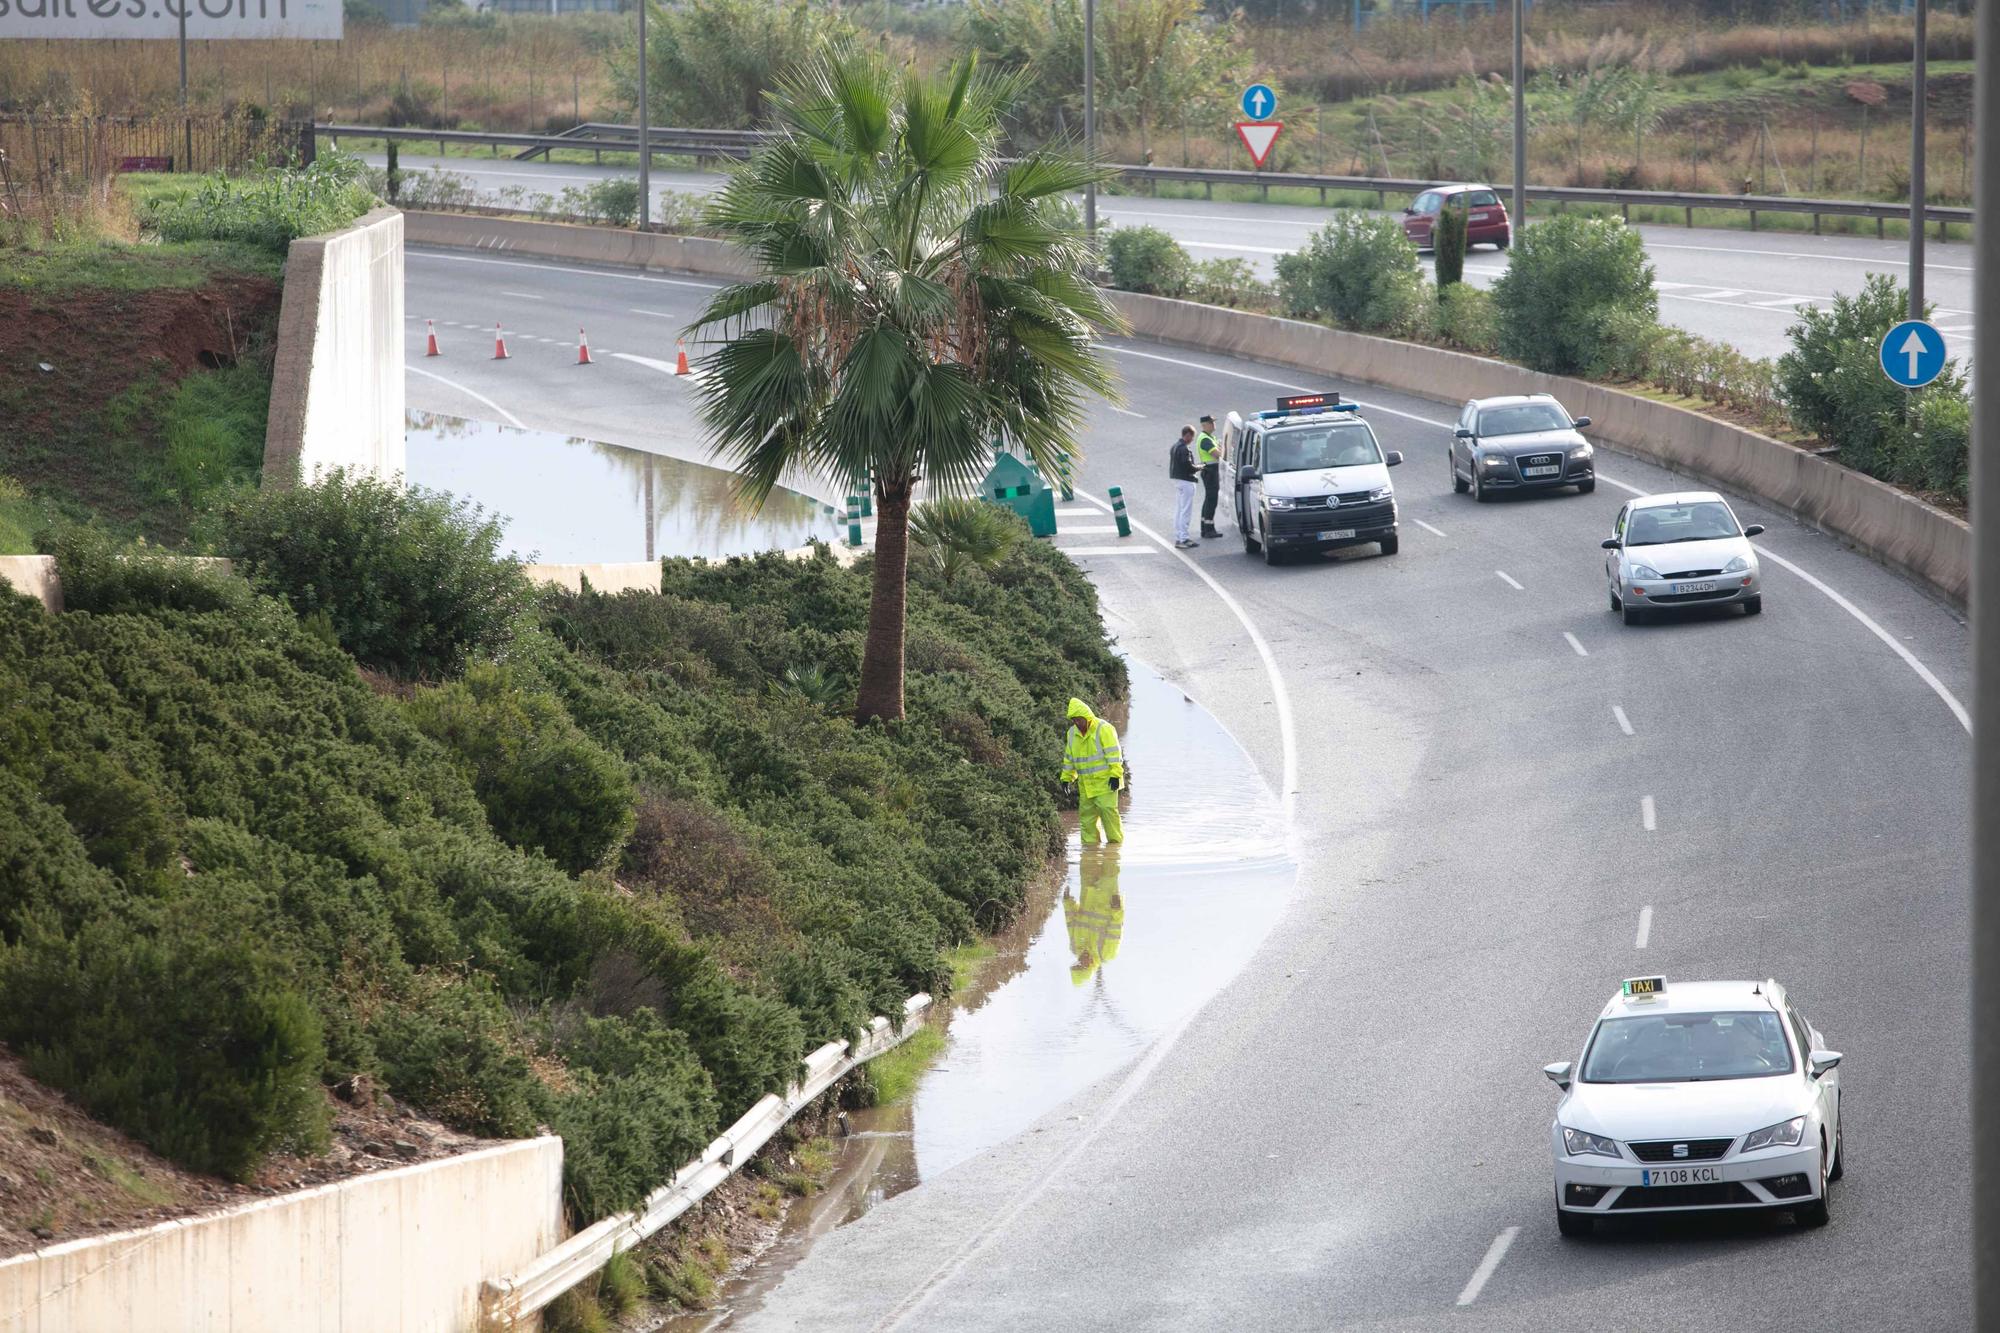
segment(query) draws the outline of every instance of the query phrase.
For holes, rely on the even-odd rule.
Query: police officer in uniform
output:
[[[1211,414],[1200,417],[1200,432],[1196,441],[1196,457],[1204,494],[1201,516],[1201,537],[1206,538],[1221,538],[1221,534],[1214,524],[1219,495],[1219,470],[1220,450],[1214,434],[1215,422]]]

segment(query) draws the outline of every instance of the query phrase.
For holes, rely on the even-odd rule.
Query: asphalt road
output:
[[[1790,347],[1785,333],[1801,304],[1829,305],[1834,294],[1858,291],[1868,274],[1881,272],[1908,281],[1907,243],[1866,237],[1655,226],[1642,226],[1664,321],[1731,344],[1754,357],[1777,357]],[[1278,255],[1298,249],[1334,212],[1310,207],[1110,196],[1101,200],[1101,217],[1112,224],[1157,226],[1173,234],[1198,259],[1241,257],[1268,278]],[[440,167],[468,177],[485,196],[496,199],[507,189],[558,194],[564,186],[635,173],[629,168],[405,154],[400,159],[407,171]],[[1926,291],[1953,355],[1967,360],[1972,352],[1971,248],[1932,241],[1926,253]],[[706,193],[722,179],[711,173],[655,172],[655,192]],[[1467,256],[1467,280],[1488,287],[1504,270],[1506,255],[1483,246]]]
[[[1900,578],[1756,503],[1738,502],[1744,521],[1766,522],[1766,610],[1626,629],[1608,612],[1597,546],[1624,494],[1682,485],[1661,470],[1605,452],[1598,492],[1480,505],[1449,492],[1441,404],[1357,389],[1380,436],[1410,459],[1395,475],[1405,525],[1402,550],[1268,569],[1227,539],[1181,557],[1143,536],[1108,543],[1143,553],[1085,556],[1118,639],[1216,713],[1292,807],[1302,876],[1293,904],[1237,978],[1142,1055],[1017,1136],[832,1232],[740,1327],[755,1329],[1445,1328],[1938,1329],[1969,1327],[1967,733],[1942,694],[1968,698],[1968,633],[1959,619]],[[1556,1096],[1538,1067],[1577,1054],[1592,1017],[1623,975],[1780,978],[1841,1051],[1852,1168],[1832,1194],[1833,1224],[1811,1233],[1765,1218],[1645,1225],[1579,1244],[1554,1232],[1546,1131]],[[678,382],[642,360],[576,367],[566,342],[581,319],[599,350],[658,359],[704,291],[638,275],[412,251],[407,269],[410,314],[454,321],[441,361],[412,341],[411,405],[683,450],[697,444]],[[1208,410],[1259,408],[1288,388],[1353,387],[1186,351],[1126,343],[1115,350],[1129,401],[1093,416],[1081,475],[1087,495],[1121,484],[1139,524],[1163,534],[1171,521],[1163,453],[1178,424]],[[502,303],[527,340],[500,363],[476,339]],[[1223,807],[1258,794],[1217,789]]]

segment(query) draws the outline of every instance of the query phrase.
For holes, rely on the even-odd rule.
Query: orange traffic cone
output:
[[[590,351],[585,331],[580,327],[577,365],[585,365],[594,364]]]
[[[425,356],[430,357],[437,357],[441,355],[432,320],[426,319],[427,331],[427,344]]]
[[[684,340],[677,340],[677,359],[674,374],[678,376],[685,376],[691,373],[688,359],[685,349]]]
[[[500,324],[496,323],[495,332],[495,349],[493,359],[509,359],[509,354],[506,348]]]

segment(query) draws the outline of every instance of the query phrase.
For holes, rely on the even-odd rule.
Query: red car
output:
[[[1496,190],[1491,186],[1471,184],[1435,186],[1417,196],[1403,212],[1402,222],[1406,235],[1418,249],[1427,251],[1433,248],[1433,228],[1440,211],[1447,206],[1467,209],[1467,246],[1489,242],[1504,251],[1511,242],[1510,220]]]

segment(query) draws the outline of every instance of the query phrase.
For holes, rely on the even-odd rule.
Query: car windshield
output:
[[[1698,1081],[1763,1077],[1791,1072],[1792,1058],[1777,1014],[1767,1011],[1745,1012],[1669,1012],[1609,1018],[1599,1022],[1584,1059],[1581,1080],[1593,1083],[1640,1083]]]
[[[1527,403],[1487,409],[1480,412],[1478,434],[1483,437],[1532,433],[1570,429],[1571,421],[1561,408],[1551,403]]]
[[[1625,546],[1644,546],[1729,538],[1742,535],[1728,506],[1718,501],[1699,501],[1681,505],[1660,505],[1641,508],[1631,515],[1625,540]]]
[[[1439,210],[1442,200],[1442,196],[1435,192],[1428,192],[1419,196],[1412,204],[1412,211],[1416,213],[1433,213]]]
[[[1274,473],[1381,463],[1383,459],[1371,431],[1365,423],[1350,421],[1319,428],[1288,430],[1268,435],[1265,446],[1265,472]]]

